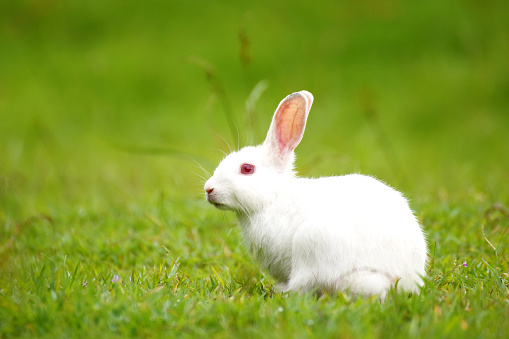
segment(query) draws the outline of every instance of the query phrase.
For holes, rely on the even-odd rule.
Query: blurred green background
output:
[[[262,141],[277,103],[289,93],[307,88],[316,98],[308,123],[306,134],[298,150],[297,170],[306,175],[314,176],[360,172],[375,176],[404,191],[416,209],[466,202],[487,206],[498,201],[508,203],[509,153],[509,1],[394,1],[157,1],[7,0],[0,3],[0,217],[5,220],[19,220],[37,213],[56,213],[64,208],[100,210],[148,201],[162,192],[177,199],[201,200],[204,174],[187,155],[211,172],[228,149],[223,137],[233,148]]]

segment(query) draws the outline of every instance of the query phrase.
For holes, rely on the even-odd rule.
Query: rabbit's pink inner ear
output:
[[[302,138],[304,131],[308,112],[310,107],[304,94],[300,93],[295,93],[284,100],[279,106],[274,118],[275,135],[274,135],[280,152],[282,152],[286,149],[289,151],[293,151]]]

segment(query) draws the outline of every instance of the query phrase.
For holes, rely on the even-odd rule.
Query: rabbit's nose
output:
[[[209,194],[213,192],[214,188],[209,188],[211,189],[206,189],[206,192]]]

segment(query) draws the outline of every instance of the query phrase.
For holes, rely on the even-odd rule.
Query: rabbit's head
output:
[[[283,99],[278,106],[275,113],[265,141],[261,145],[253,147],[246,147],[237,152],[230,153],[219,165],[212,176],[205,184],[206,197],[208,201],[220,209],[233,210],[243,213],[262,208],[265,203],[270,203],[274,194],[277,194],[277,188],[286,183],[294,177],[293,166],[295,156],[294,150],[301,140],[304,133],[306,122],[314,97],[308,91],[301,91],[292,94]]]

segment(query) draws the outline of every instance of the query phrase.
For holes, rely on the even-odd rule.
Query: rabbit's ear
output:
[[[283,99],[278,106],[275,113],[264,144],[265,147],[269,147],[271,155],[275,155],[284,167],[292,157],[292,153],[302,139],[304,133],[306,122],[313,100],[312,94],[306,91],[301,91],[292,94]]]

